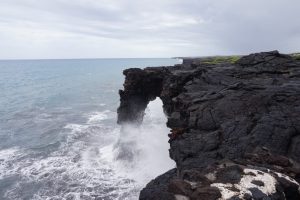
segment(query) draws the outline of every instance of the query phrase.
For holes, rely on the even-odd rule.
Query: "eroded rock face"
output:
[[[236,64],[224,63],[211,65],[191,61],[172,67],[166,67],[138,69],[129,69],[124,71],[126,78],[123,91],[120,90],[121,104],[118,110],[118,120],[120,124],[130,122],[141,123],[143,114],[148,102],[158,97],[162,99],[164,106],[164,110],[168,117],[167,126],[172,129],[170,135],[170,157],[177,163],[177,173],[172,174],[172,178],[162,180],[163,175],[157,179],[159,183],[151,182],[141,193],[140,199],[158,199],[160,191],[174,199],[177,194],[176,199],[268,199],[300,199],[299,194],[300,169],[299,165],[300,157],[300,63],[289,56],[274,51],[248,55],[241,58]],[[258,171],[263,171],[268,180],[272,180],[273,190],[262,189],[267,183],[261,180],[247,178],[247,170],[259,177]],[[186,171],[192,171],[195,175],[188,175],[195,181],[190,181],[191,187],[185,195],[182,191],[190,187],[181,181],[185,181],[184,176]],[[228,167],[219,167],[229,160],[235,171],[230,171],[232,177],[222,177]],[[219,174],[215,180],[205,179],[206,175],[214,172]],[[199,188],[192,185],[195,183],[203,185]],[[152,188],[151,193],[147,192],[149,188]],[[233,195],[225,195],[225,191]],[[289,176],[283,181],[284,175]],[[246,179],[248,186],[244,185]],[[250,170],[258,170],[256,173]],[[174,188],[178,188],[178,194]]]
[[[141,123],[144,113],[146,107],[149,101],[153,100],[160,95],[164,78],[165,72],[165,68],[147,68],[147,71],[137,68],[133,68],[124,70],[123,74],[127,77],[124,84],[125,91],[120,90],[119,93],[121,99],[120,106],[118,110],[118,124],[131,123]]]

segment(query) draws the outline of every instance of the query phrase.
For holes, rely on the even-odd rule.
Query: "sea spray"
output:
[[[143,123],[139,126],[131,124],[122,125],[120,132],[120,136],[114,147],[115,162],[117,163],[119,172],[134,180],[139,184],[143,186],[152,179],[174,167],[175,167],[175,163],[170,158],[168,152],[169,147],[168,138],[168,134],[169,130],[166,126],[167,119],[163,111],[162,102],[158,97],[155,101],[150,102],[145,112]]]

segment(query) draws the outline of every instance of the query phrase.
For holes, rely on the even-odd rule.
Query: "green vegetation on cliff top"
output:
[[[200,57],[194,59],[199,59],[201,63],[206,64],[212,65],[224,63],[228,63],[233,64],[237,62],[242,56],[236,55],[232,55],[234,56],[218,56]],[[300,53],[291,53],[293,54],[288,54],[296,60],[299,60],[300,62]],[[185,58],[183,57],[182,57],[180,58]]]
[[[236,55],[232,56],[213,56],[209,57],[201,58],[201,62],[205,64],[212,64],[229,63],[233,64],[237,62],[242,56],[239,56]],[[289,55],[292,56],[295,60],[299,60],[300,62],[300,53],[293,53]]]
[[[291,54],[292,57],[296,60],[300,60],[300,53],[295,53]]]
[[[236,62],[236,61],[240,59],[241,56],[216,56],[212,57],[208,57],[201,59],[202,61],[202,63],[207,64],[211,64],[228,63],[232,63],[232,64]]]

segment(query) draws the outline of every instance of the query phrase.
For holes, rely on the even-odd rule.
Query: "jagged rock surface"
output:
[[[177,164],[176,172],[170,171],[152,181],[141,191],[140,199],[144,200],[153,199],[232,199],[280,199],[299,200],[300,164],[300,63],[287,55],[280,54],[276,51],[253,54],[243,57],[234,64],[224,63],[210,65],[201,63],[201,59],[194,62],[190,60],[176,66],[139,69],[128,69],[124,71],[125,78],[124,90],[120,91],[121,102],[118,112],[118,123],[121,124],[130,122],[141,123],[145,108],[149,102],[157,97],[162,98],[164,110],[168,118],[167,126],[171,129],[170,138],[170,156]]]

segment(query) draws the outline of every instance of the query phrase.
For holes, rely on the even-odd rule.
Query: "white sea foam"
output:
[[[15,173],[16,171],[16,170],[13,165],[14,164],[13,162],[22,156],[22,154],[19,148],[8,148],[10,149],[6,149],[0,150],[0,179],[4,178],[5,177]]]
[[[89,124],[94,124],[102,122],[104,120],[108,119],[112,117],[112,112],[108,110],[104,110],[106,111],[99,112],[95,112],[91,114],[90,114],[89,118],[87,122]]]
[[[44,199],[92,199],[96,197],[104,199],[118,200],[132,200],[138,198],[139,191],[145,184],[158,175],[174,167],[174,162],[170,160],[168,153],[169,144],[167,135],[169,131],[165,126],[166,118],[162,111],[162,102],[158,100],[150,103],[147,109],[143,125],[139,128],[131,126],[123,127],[122,132],[120,128],[113,125],[110,126],[104,123],[104,120],[111,119],[115,120],[116,113],[110,111],[94,112],[87,115],[86,123],[78,124],[67,124],[64,129],[65,138],[57,149],[46,156],[26,156],[34,152],[26,151],[17,148],[13,148],[0,151],[0,178],[15,176],[21,177],[19,181],[5,191],[5,197],[8,199],[21,199],[25,196],[22,191],[27,187],[34,188],[38,188],[31,199],[37,200]],[[116,156],[121,149],[119,144],[123,144],[133,153],[131,158],[117,159]]]
[[[64,127],[67,134],[59,149],[51,153],[45,157],[36,157],[30,156],[22,158],[25,154],[21,149],[15,148],[3,150],[0,151],[0,178],[12,176],[17,176],[22,178],[14,185],[5,191],[5,198],[18,200],[24,197],[22,192],[24,187],[29,184],[33,188],[39,188],[31,199],[51,199],[56,197],[59,199],[94,199],[91,197],[96,197],[108,199],[133,199],[137,198],[138,191],[135,187],[133,181],[121,176],[114,171],[109,156],[113,152],[105,151],[105,146],[108,151],[119,134],[119,128],[106,126],[100,123],[89,124],[90,117],[85,124],[69,124]]]

